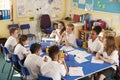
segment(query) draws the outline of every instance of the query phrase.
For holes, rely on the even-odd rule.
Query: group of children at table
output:
[[[41,45],[37,43],[33,43],[30,47],[30,51],[28,51],[25,47],[25,45],[27,45],[29,41],[27,36],[26,35],[22,35],[19,37],[19,41],[17,41],[18,33],[18,29],[14,28],[11,28],[10,31],[10,35],[11,35],[8,39],[5,44],[5,47],[11,52],[17,55],[21,61],[23,61],[25,67],[27,67],[30,73],[29,80],[37,80],[38,78],[38,74],[40,73],[44,76],[50,77],[54,79],[52,80],[61,80],[61,76],[65,76],[68,72],[66,65],[64,60],[60,58],[60,54],[59,47],[55,45],[54,45],[50,47],[48,53],[49,51],[49,56],[51,60],[47,60],[49,59],[45,57],[44,59],[41,57],[40,56],[41,51],[40,50]],[[115,63],[116,62],[118,66],[119,62],[118,57],[118,52],[115,43],[114,37],[112,36],[108,36],[101,40],[101,37],[99,37],[99,34],[101,31],[102,30],[100,26],[96,26],[91,32],[90,37],[88,41],[88,51],[96,54],[96,59],[100,59],[111,64]],[[64,22],[60,21],[59,23],[58,21],[58,26],[56,30],[52,31],[52,32],[50,35],[50,37],[54,37],[57,43],[61,45],[61,44],[65,43],[65,44],[67,47],[71,45],[77,47],[76,40],[73,30],[74,30],[74,25],[70,23],[65,26]],[[103,80],[107,77],[113,75],[113,71],[114,73],[116,70],[116,66],[113,66],[109,68],[102,71],[98,73],[98,80]],[[11,55],[7,56],[10,57],[10,56]]]

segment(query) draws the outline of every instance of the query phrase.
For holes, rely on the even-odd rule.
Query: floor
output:
[[[10,69],[10,63],[7,63],[4,69],[3,74],[2,72],[2,68],[5,61],[3,57],[3,55],[4,54],[0,53],[0,80],[7,80],[8,73]],[[20,75],[19,74],[15,72],[13,76],[12,80],[21,80]]]

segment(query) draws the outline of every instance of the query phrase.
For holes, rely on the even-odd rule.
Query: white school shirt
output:
[[[58,29],[55,30],[58,33],[56,34],[52,32],[52,33],[50,34],[50,37],[53,37],[53,35],[55,35],[55,40],[57,42],[59,40],[59,36],[58,35],[60,35],[60,30]],[[58,34],[58,35],[57,34]]]
[[[118,51],[116,50],[115,49],[109,57],[106,52],[103,51],[103,48],[101,48],[98,52],[101,54],[103,54],[103,57],[109,59],[111,59],[115,61],[115,64],[116,62],[119,67],[119,60]],[[116,66],[115,65],[111,67],[114,68],[112,69],[116,70]]]
[[[89,39],[88,42],[88,48],[92,51],[98,52],[103,46],[103,45],[99,39],[97,37],[93,42],[92,39]]]
[[[7,40],[5,44],[5,46],[9,51],[13,53],[14,52],[14,48],[17,43],[17,41],[15,37],[11,36],[7,39]]]
[[[59,63],[56,61],[51,61],[47,63],[42,67],[41,72],[43,76],[51,77],[53,80],[61,80],[61,76],[65,76],[66,72],[66,70],[63,64]]]
[[[29,80],[34,80],[38,79],[38,74],[41,72],[41,68],[44,62],[41,57],[35,54],[29,54],[26,58],[24,64],[25,67],[27,67],[28,71],[29,69],[30,75],[28,76]]]
[[[72,33],[67,35],[66,37],[67,39],[70,44],[71,45],[77,47],[76,40],[74,33],[72,31]],[[67,34],[67,33],[66,32],[66,34]]]
[[[26,55],[29,53],[25,47],[20,44],[17,44],[14,50],[14,54],[18,55],[19,59],[22,60],[26,57],[23,56]]]

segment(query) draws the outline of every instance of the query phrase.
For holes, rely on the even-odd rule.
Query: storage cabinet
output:
[[[83,48],[87,48],[87,43],[90,35],[90,31],[89,30],[85,30],[79,29],[79,39],[81,39],[83,43],[82,46]]]

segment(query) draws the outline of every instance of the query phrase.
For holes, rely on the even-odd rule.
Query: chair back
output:
[[[12,61],[16,63],[17,62],[20,60],[18,56],[19,55],[13,54],[12,55]]]
[[[23,35],[23,30],[28,30],[28,34],[30,34],[30,30],[28,29],[30,29],[30,25],[28,24],[23,24],[21,25],[20,26],[21,31],[22,29],[22,33]]]
[[[23,64],[20,60],[18,62],[21,68],[21,70],[22,74],[26,76],[31,74],[29,72],[29,71]]]
[[[2,45],[4,44],[0,44],[0,45],[2,48],[3,54],[5,54],[5,55],[10,53],[7,48]]]
[[[11,27],[19,28],[19,25],[17,24],[10,24],[9,26],[8,24],[8,29],[13,28]]]
[[[21,26],[20,24],[20,28],[21,30],[25,29],[29,29],[30,27],[30,25],[28,24],[22,24]]]
[[[45,29],[51,27],[51,23],[50,16],[47,14],[43,14],[40,19],[40,25],[41,29]]]
[[[52,78],[43,76],[40,74],[38,74],[38,80],[54,80]]]

